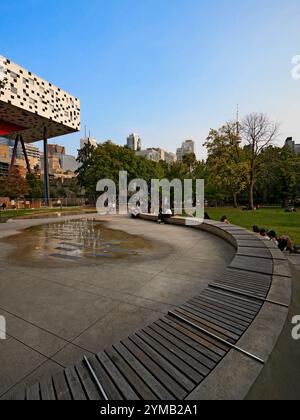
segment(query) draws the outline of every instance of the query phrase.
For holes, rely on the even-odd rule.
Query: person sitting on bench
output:
[[[164,212],[163,211],[161,207],[159,211],[158,221],[160,224],[164,224],[166,220],[171,218],[173,214],[171,210],[172,209],[169,209]]]

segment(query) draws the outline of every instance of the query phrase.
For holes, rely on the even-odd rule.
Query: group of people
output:
[[[288,236],[283,235],[279,237],[277,235],[275,231],[273,230],[268,230],[264,228],[260,228],[256,225],[254,226],[253,227],[253,232],[263,237],[264,239],[269,240],[276,244],[281,251],[286,251],[293,252],[294,250],[293,244],[291,240]]]
[[[159,209],[158,218],[158,223],[160,224],[164,224],[168,218],[169,220],[173,215],[173,213],[171,209],[168,209],[164,211],[163,210],[162,208]],[[139,206],[135,207],[133,207],[130,211],[131,217],[135,219],[138,219],[142,213],[141,207]]]

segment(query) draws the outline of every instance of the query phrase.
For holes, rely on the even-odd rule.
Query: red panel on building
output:
[[[21,131],[25,129],[25,128],[20,126],[5,122],[1,122],[0,120],[0,137],[2,134],[2,136],[14,133],[15,132]]]

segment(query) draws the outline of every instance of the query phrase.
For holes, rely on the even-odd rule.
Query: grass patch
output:
[[[258,211],[249,211],[243,212],[242,209],[224,208],[209,208],[207,211],[212,220],[216,220],[218,221],[225,215],[229,220],[233,224],[252,230],[253,225],[257,225],[262,228],[276,231],[277,235],[288,235],[294,243],[300,244],[300,210],[296,213],[285,213],[284,209],[261,209]]]

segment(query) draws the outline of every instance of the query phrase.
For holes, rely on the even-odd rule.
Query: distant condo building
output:
[[[176,155],[173,153],[162,150],[164,149],[158,148],[147,148],[149,149],[139,151],[136,153],[138,157],[139,156],[145,157],[146,159],[157,162],[162,161],[164,161],[169,164],[174,163],[176,160]]]
[[[129,135],[127,139],[127,146],[132,150],[136,152],[140,152],[142,147],[142,144],[141,139],[139,135],[135,133],[133,133]]]
[[[298,144],[294,141],[292,137],[288,137],[286,140],[285,145],[286,146],[290,148],[295,154],[300,154],[300,144]]]
[[[182,143],[182,147],[177,149],[177,159],[178,161],[182,161],[184,156],[188,155],[189,154],[195,154],[195,142],[192,140],[186,140],[186,141]]]
[[[85,137],[80,140],[80,149],[83,149],[89,142],[91,146],[97,147],[98,143],[97,145],[97,140],[89,136],[90,137]]]

